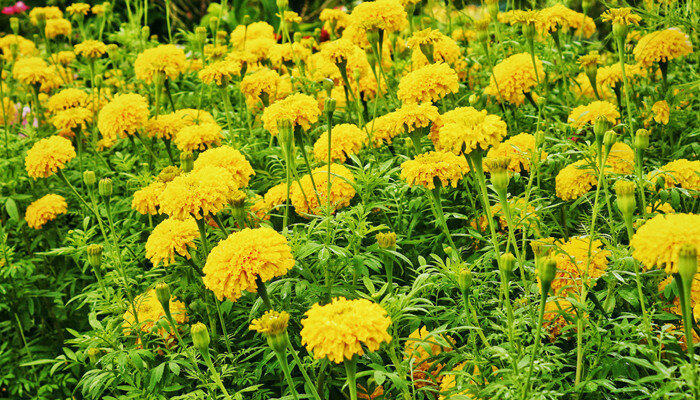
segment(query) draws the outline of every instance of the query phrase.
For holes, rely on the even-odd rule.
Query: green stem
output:
[[[528,400],[528,395],[530,390],[531,384],[531,379],[534,363],[535,358],[538,356],[541,343],[541,339],[542,327],[544,319],[544,315],[548,291],[544,291],[541,294],[539,311],[538,315],[538,319],[537,328],[535,334],[535,341],[529,362],[528,371],[522,399],[523,400]]]
[[[344,360],[344,364],[346,373],[348,387],[350,396],[350,400],[357,400],[357,391],[356,376],[357,360],[357,356],[353,356],[353,358]]]

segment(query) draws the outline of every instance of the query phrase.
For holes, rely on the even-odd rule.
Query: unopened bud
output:
[[[164,183],[168,183],[181,174],[181,172],[179,168],[175,166],[166,166],[159,174],[158,173],[157,180]]]
[[[193,154],[190,152],[184,152],[180,154],[180,169],[185,173],[189,172],[193,169],[193,165],[194,159]]]
[[[107,197],[111,196],[113,192],[113,188],[112,181],[110,178],[104,178],[99,181],[98,187],[98,191],[99,195],[103,197]]]
[[[206,42],[207,36],[207,28],[205,27],[199,26],[201,27],[196,27],[194,31],[198,42],[202,43]]]
[[[540,130],[538,130],[535,134],[535,145],[537,148],[541,147],[544,143],[545,139],[545,135],[544,131]]]
[[[141,37],[143,41],[148,40],[148,39],[150,36],[150,28],[148,25],[144,25],[146,26],[141,27]]]
[[[596,137],[602,137],[609,128],[610,130],[610,123],[606,118],[601,116],[601,117],[596,118],[595,122],[594,123],[594,133]]]
[[[325,99],[324,104],[324,110],[328,115],[332,115],[335,112],[336,108],[336,103],[337,103],[335,99],[331,97],[329,97]]]
[[[390,250],[396,250],[396,233],[392,232],[388,232],[386,233],[377,233],[376,238],[377,242],[380,248]]]
[[[156,283],[155,290],[156,296],[158,300],[161,304],[167,316],[170,312],[170,302],[171,296],[170,289],[167,283],[163,282]]]
[[[541,293],[544,294],[548,293],[551,287],[552,281],[554,280],[556,271],[556,263],[554,259],[550,257],[546,257],[539,263],[538,270],[538,276],[540,281]]]
[[[279,10],[285,10],[288,8],[289,4],[288,0],[276,0],[276,3]]]
[[[697,272],[698,267],[697,248],[695,244],[685,243],[678,249],[678,271],[685,285],[690,286],[687,282],[693,282],[694,277]]]
[[[603,141],[603,145],[605,146],[607,152],[614,145],[617,139],[617,133],[611,130],[609,130],[605,132],[605,133]]]
[[[95,172],[92,170],[88,170],[83,172],[83,181],[85,185],[89,187],[93,187],[96,183],[97,181]]]
[[[303,37],[301,33],[302,32],[295,32],[293,36],[293,41],[296,43],[298,43],[302,41]]]
[[[218,43],[221,43],[226,41],[227,35],[228,35],[226,31],[219,30],[216,34],[216,39]]]
[[[616,193],[617,197],[616,203],[621,213],[626,220],[631,220],[632,215],[636,207],[635,190],[635,186],[633,182],[626,180],[618,180],[614,185],[614,189]]]
[[[12,30],[15,35],[18,35],[19,33],[19,19],[16,17],[11,17],[10,20],[10,25]]]
[[[473,278],[471,270],[465,267],[463,267],[457,272],[456,276],[457,282],[459,287],[462,292],[468,291],[473,281]]]
[[[507,157],[489,157],[483,160],[490,174],[492,184],[499,196],[504,196],[506,193],[509,181],[509,177],[507,169],[511,159]]]
[[[91,244],[87,246],[86,250],[88,262],[93,268],[101,267],[102,259],[103,246],[98,244]]]
[[[87,354],[89,358],[91,364],[96,364],[98,360],[98,357],[101,351],[97,348],[91,348],[87,349]]]
[[[331,95],[332,90],[334,86],[334,81],[328,78],[325,78],[323,81],[323,87],[326,92],[327,97],[330,97]]]
[[[614,37],[619,41],[619,40],[623,40],[624,41],[627,36],[628,31],[628,27],[627,25],[623,23],[613,22],[612,27],[612,32]]]
[[[201,323],[197,323],[191,326],[191,335],[194,347],[198,349],[202,355],[206,357],[209,353],[210,336],[207,327]]]
[[[650,134],[648,130],[644,129],[638,129],[636,133],[635,138],[634,144],[636,148],[640,150],[644,150],[648,148],[649,144]]]
[[[501,273],[508,275],[513,271],[513,269],[515,262],[515,256],[511,253],[506,253],[500,256],[500,261],[499,266]]]

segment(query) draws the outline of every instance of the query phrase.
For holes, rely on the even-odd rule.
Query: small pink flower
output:
[[[15,14],[16,10],[14,7],[15,6],[8,6],[3,8],[2,9],[1,13],[7,15],[11,15]]]
[[[20,13],[25,11],[29,9],[29,7],[22,1],[18,1],[14,6],[15,9],[17,13]]]

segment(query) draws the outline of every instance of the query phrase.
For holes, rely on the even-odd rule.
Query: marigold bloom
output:
[[[63,18],[63,13],[58,7],[54,6],[49,6],[45,7],[35,7],[31,10],[29,14],[30,20],[34,25],[38,25],[40,19],[47,21],[53,19]]]
[[[169,113],[150,118],[147,122],[146,127],[146,134],[150,137],[161,139],[172,139],[186,124],[184,120],[175,113]]]
[[[198,226],[193,218],[188,218],[180,220],[170,218],[163,221],[157,225],[149,236],[145,245],[146,256],[156,268],[161,262],[163,266],[168,266],[174,262],[176,253],[188,259],[190,259],[189,248],[196,248],[194,241],[199,235]]]
[[[555,4],[554,6],[545,8],[536,12],[535,26],[536,30],[542,35],[546,35],[564,28],[570,28],[574,29],[576,35],[582,35],[589,38],[595,31],[596,27],[593,19],[583,14],[570,9],[562,4]]]
[[[19,58],[30,57],[36,55],[38,51],[33,41],[27,39],[21,36],[12,34],[8,34],[0,38],[0,52],[3,58],[7,60],[15,60]]]
[[[50,80],[51,76],[48,64],[42,59],[38,57],[28,57],[26,58],[22,58],[16,61],[12,69],[12,74],[15,79],[27,85],[35,85],[33,86],[41,85]]]
[[[351,58],[358,47],[348,39],[341,38],[336,40],[327,42],[324,43],[321,48],[320,54],[335,64],[339,64],[346,63]]]
[[[204,150],[213,146],[219,145],[223,137],[221,127],[215,123],[205,123],[201,124],[193,125],[183,127],[176,135],[174,139],[174,142],[179,150],[185,152],[191,152],[195,150]]]
[[[686,159],[679,159],[670,162],[662,166],[657,170],[649,173],[645,179],[654,183],[659,176],[663,177],[666,188],[675,187],[680,187],[689,190],[700,191],[700,160],[695,160],[691,161]]]
[[[693,245],[700,249],[700,214],[679,213],[677,214],[660,214],[645,222],[636,232],[630,241],[630,245],[633,249],[633,257],[642,263],[646,269],[665,268],[666,273],[671,274],[678,272],[678,250],[685,244]],[[697,261],[700,262],[700,253]]]
[[[456,72],[446,63],[438,63],[425,66],[407,74],[399,81],[397,96],[404,103],[416,103],[436,101],[444,97],[450,93],[457,93],[459,86],[459,79]]]
[[[144,128],[148,120],[149,113],[147,101],[143,96],[133,93],[117,95],[101,109],[98,115],[98,121],[97,126],[103,137],[115,139],[119,137],[123,137],[136,134],[138,130]]]
[[[185,219],[191,216],[200,219],[210,214],[215,214],[221,211],[228,203],[236,188],[233,177],[226,169],[213,166],[205,166],[198,170],[183,174],[170,181],[158,196],[158,203],[160,207],[160,212],[168,215],[172,218]]]
[[[305,318],[301,321],[303,327],[301,331],[302,343],[317,359],[327,358],[332,362],[339,363],[351,359],[356,355],[364,355],[364,347],[371,352],[378,350],[382,342],[390,343],[391,337],[386,330],[392,323],[386,312],[381,306],[366,299],[350,300],[343,298],[334,298],[330,304],[322,306],[316,303],[305,314]]]
[[[231,81],[234,76],[240,76],[242,67],[242,63],[238,61],[223,60],[212,63],[208,65],[198,72],[198,76],[201,81],[206,84],[219,86],[222,87],[227,85]]]
[[[614,88],[619,87],[623,84],[622,69],[620,63],[616,63],[609,66],[602,67],[597,70],[596,79],[597,85],[601,95],[607,95],[607,97],[612,97]],[[629,82],[634,82],[638,80],[638,78],[645,75],[646,71],[637,64],[625,64],[625,74]],[[620,90],[625,90],[622,86]]]
[[[140,328],[144,332],[151,332],[157,325],[160,320],[166,318],[164,309],[157,297],[155,289],[151,289],[135,298],[133,306],[129,305],[123,317],[124,321],[123,326],[125,334],[131,334],[136,325],[136,317],[132,314],[135,308]],[[169,304],[169,309],[173,319],[178,324],[184,324],[188,319],[185,304],[171,297]],[[161,337],[169,339],[172,335],[169,329],[158,327],[157,332]]]
[[[87,104],[88,98],[88,93],[80,89],[74,88],[66,88],[55,94],[50,97],[47,104],[47,108],[49,112],[54,113],[64,110],[77,107],[83,107]]]
[[[404,29],[408,24],[407,14],[404,8],[398,0],[377,0],[373,1],[362,2],[355,7],[350,15],[351,20],[365,30],[377,30],[385,32],[395,32]]]
[[[413,38],[409,38],[406,43],[408,47],[412,49],[411,60],[414,69],[422,67],[430,63],[424,52],[425,51],[432,55],[433,62],[444,62],[448,64],[457,72],[459,77],[462,78],[460,72],[466,69],[467,65],[463,58],[463,51],[458,42],[452,38],[443,34],[438,31],[433,30],[425,38],[420,36],[416,37],[419,32],[415,34]]]
[[[307,174],[298,181],[292,184],[290,196],[291,202],[298,214],[305,216],[310,214],[315,215],[322,215],[330,197],[331,213],[349,205],[351,199],[355,196],[356,192],[353,185],[355,181],[352,172],[342,165],[336,164],[331,164],[330,189],[330,194],[327,193],[328,189],[328,166],[323,166],[312,170],[314,181],[311,180],[311,176]],[[316,190],[314,190],[314,182],[316,183]]]
[[[601,16],[601,21],[608,21],[613,24],[617,24],[625,26],[634,25],[638,25],[641,20],[641,16],[633,13],[631,7],[622,7],[620,8],[611,8],[605,11]]]
[[[91,8],[89,4],[78,2],[80,3],[74,3],[66,7],[66,12],[72,15],[81,15],[85,16],[90,12]]]
[[[598,181],[595,172],[588,164],[586,160],[581,160],[565,166],[557,175],[555,179],[555,188],[557,196],[563,200],[568,201],[577,199],[586,193],[590,191],[593,186],[597,185]]]
[[[518,173],[522,171],[530,171],[532,163],[535,159],[539,161],[544,160],[548,154],[540,150],[540,154],[536,154],[535,137],[527,133],[522,133],[517,135],[513,136],[502,142],[493,146],[488,152],[487,157],[491,158],[502,157],[506,157],[510,159],[508,170]]]
[[[92,123],[93,112],[83,107],[75,107],[59,111],[52,117],[51,121],[55,128],[59,130],[59,132],[72,133],[75,128],[85,129],[87,124]]]
[[[654,103],[651,110],[653,115],[653,120],[660,124],[667,125],[670,120],[670,108],[668,104],[665,100],[661,100]]]
[[[0,124],[4,125],[5,124],[10,125],[16,123],[18,120],[19,113],[14,103],[10,98],[6,97],[2,97],[0,100]]]
[[[407,338],[404,349],[404,359],[414,359],[414,364],[418,365],[444,352],[451,351],[452,347],[455,343],[454,339],[450,335],[431,333],[424,325],[419,328],[414,330]]]
[[[392,117],[397,126],[397,128],[404,132],[410,133],[420,128],[425,128],[429,127],[431,123],[438,119],[439,115],[438,109],[430,103],[409,103],[405,104],[400,108],[392,113]]]
[[[67,213],[67,205],[66,201],[62,196],[54,194],[48,194],[30,204],[27,208],[25,214],[25,219],[29,227],[37,230],[42,228],[42,226],[48,222],[53,221],[59,215]]]
[[[131,207],[142,215],[155,215],[159,212],[157,211],[158,203],[158,197],[165,187],[165,183],[156,181],[136,191],[133,196]]]
[[[277,97],[278,86],[280,82],[280,76],[276,71],[266,68],[262,68],[250,73],[249,73],[241,80],[240,89],[245,96],[247,105],[252,108],[263,102],[264,106],[268,104]],[[267,101],[262,101],[264,97]]]
[[[592,127],[598,118],[604,118],[614,125],[620,117],[620,114],[616,106],[609,102],[605,101],[594,101],[589,104],[576,107],[571,112],[568,118],[568,122],[573,127],[577,129],[583,129],[588,123]]]
[[[664,62],[687,55],[693,52],[692,45],[687,34],[674,27],[663,30],[650,33],[641,38],[633,50],[636,61],[643,66],[649,67],[656,62]]]
[[[616,174],[630,174],[634,168],[634,150],[628,145],[621,142],[617,142],[611,146],[606,162],[605,174],[611,173]]]
[[[543,328],[549,332],[551,341],[555,339],[561,334],[563,329],[568,325],[572,324],[576,319],[576,309],[572,303],[565,299],[558,298],[548,300],[545,305]]]
[[[524,198],[518,197],[510,198],[508,200],[509,211],[514,225],[513,229],[519,229],[524,226],[526,226],[538,232],[538,223],[540,222],[536,208],[530,202],[526,203]],[[500,202],[492,206],[492,213],[494,217],[498,219],[499,226],[503,229],[508,227],[508,223],[504,211]]]
[[[507,133],[507,125],[499,116],[488,114],[486,110],[477,110],[472,107],[459,107],[440,116],[435,123],[429,135],[437,150],[444,151],[449,151],[457,155],[470,153],[478,149],[485,150],[494,145],[498,144]]]
[[[260,200],[256,201],[251,208],[251,212],[259,219],[269,219],[269,213],[276,208],[286,202],[286,198],[287,186],[285,182],[282,182],[269,189]]]
[[[325,8],[320,12],[319,17],[320,21],[324,22],[324,29],[328,31],[333,31],[336,33],[345,28],[350,22],[350,15],[341,9],[329,8]]]
[[[254,38],[261,38],[274,39],[275,35],[274,27],[263,21],[257,21],[259,22],[254,22],[248,25],[238,25],[231,33],[229,38],[230,42],[234,47],[241,48],[245,47],[246,42]]]
[[[203,270],[204,274],[203,281],[206,287],[212,291],[219,300],[228,299],[234,302],[241,297],[243,291],[255,292],[257,288],[257,277],[264,283],[276,277],[285,275],[294,265],[295,261],[286,238],[271,228],[264,227],[254,229],[246,228],[230,235],[215,246],[210,252]]]
[[[602,248],[602,242],[598,240],[594,240],[592,245],[589,237],[575,236],[564,242],[555,242],[552,253],[557,265],[557,269],[555,277],[552,283],[552,289],[555,294],[562,296],[571,293],[576,293],[580,290],[582,277],[590,281],[583,283],[588,286],[592,286],[594,281],[604,274],[608,264],[608,259],[611,255],[611,252]],[[589,261],[588,254],[589,244],[591,246],[591,256]]]
[[[207,111],[203,110],[191,109],[181,109],[174,112],[175,115],[180,119],[181,119],[185,126],[189,126],[197,124],[214,123],[216,122],[212,115]]]
[[[534,66],[530,53],[518,53],[507,58],[497,64],[493,69],[493,75],[491,76],[489,85],[484,89],[484,93],[494,97],[500,102],[508,102],[517,105],[523,104],[525,100],[525,93],[531,92],[538,82],[544,80],[544,70],[542,62],[536,57]]]
[[[134,63],[134,70],[136,78],[142,80],[147,83],[152,83],[157,76],[161,75],[172,80],[176,79],[179,75],[185,71],[187,62],[186,56],[183,50],[179,47],[173,44],[167,44],[163,45],[159,45],[153,48],[147,49],[138,55]]]
[[[208,166],[220,167],[225,169],[232,175],[234,185],[238,188],[242,188],[247,187],[251,177],[255,173],[252,167],[241,152],[229,146],[225,145],[220,147],[212,148],[201,153],[194,162],[193,166],[193,170],[198,170]]]
[[[273,336],[285,333],[287,328],[290,316],[286,311],[279,312],[272,310],[267,310],[262,317],[253,320],[250,325],[249,329],[268,336]]]
[[[270,132],[275,137],[279,132],[278,125],[278,121],[282,120],[286,120],[294,127],[299,127],[305,131],[310,129],[311,125],[318,121],[318,118],[321,112],[317,102],[313,97],[300,93],[296,93],[279,100],[265,108],[261,118],[264,128]]]
[[[398,116],[395,111],[376,118],[370,121],[366,124],[365,128],[371,135],[374,146],[378,148],[384,143],[391,144],[394,137],[406,131],[405,128],[399,120]]]
[[[76,156],[75,150],[71,141],[60,136],[55,135],[37,141],[27,153],[25,160],[25,165],[28,175],[33,178],[43,178],[51,176],[59,170],[64,168],[66,163],[71,160]]]
[[[315,143],[313,148],[315,157],[318,161],[327,163],[338,161],[342,163],[345,162],[348,156],[357,154],[368,140],[368,135],[354,124],[341,124],[333,127],[331,134],[331,145],[329,150],[328,141],[328,132],[324,131]],[[329,154],[330,150],[330,161],[328,160]]]
[[[100,41],[94,40],[86,40],[78,44],[74,45],[74,52],[78,55],[88,59],[92,59],[99,58],[107,52],[107,45]]]
[[[450,152],[440,151],[432,151],[416,156],[415,160],[408,160],[402,163],[401,168],[401,178],[407,181],[409,185],[414,186],[419,185],[431,189],[435,189],[435,181],[438,179],[443,186],[451,185],[456,188],[460,179],[469,171],[469,166],[465,158]]]
[[[52,19],[46,21],[45,30],[45,34],[48,39],[54,39],[59,36],[69,37],[72,31],[72,27],[71,22],[65,19],[61,18],[59,19]]]

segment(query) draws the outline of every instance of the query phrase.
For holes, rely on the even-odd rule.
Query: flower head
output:
[[[85,16],[90,12],[91,8],[89,4],[78,2],[79,3],[74,3],[66,7],[66,12],[70,14],[71,15],[80,15]]]
[[[288,121],[294,127],[298,126],[305,131],[309,129],[313,123],[317,122],[321,111],[316,100],[312,97],[301,93],[296,93],[276,102],[265,108],[261,118],[264,128],[272,134],[276,136],[279,132],[278,121],[283,120]]]
[[[667,274],[678,273],[678,250],[685,244],[693,245],[700,249],[700,215],[696,214],[679,213],[677,214],[660,214],[645,222],[636,232],[630,241],[630,245],[633,249],[633,257],[641,262],[646,269],[665,268]]]
[[[268,336],[274,336],[286,332],[290,316],[286,311],[279,312],[272,310],[267,310],[262,317],[253,320],[250,325],[249,329]]]
[[[663,30],[652,32],[642,37],[632,51],[638,63],[645,67],[649,67],[656,62],[664,62],[690,54],[693,50],[688,35],[674,27]]]
[[[620,114],[616,106],[609,102],[605,101],[594,101],[590,103],[591,104],[579,106],[573,109],[568,118],[568,122],[575,128],[579,129],[584,128],[588,123],[592,127],[598,118],[603,118],[607,120],[612,124],[616,124]]]
[[[49,194],[31,203],[27,208],[25,214],[25,219],[30,227],[34,229],[41,229],[44,224],[53,220],[59,215],[67,213],[67,205],[66,201],[62,196],[54,194]]]
[[[73,130],[78,128],[83,129],[92,121],[93,113],[89,110],[83,107],[76,107],[60,111],[55,114],[51,120],[52,123],[57,130],[62,134],[67,133],[69,135],[73,133]]]
[[[193,218],[188,218],[180,220],[169,218],[158,224],[153,230],[149,236],[145,245],[146,256],[156,268],[161,262],[163,266],[168,266],[174,262],[176,253],[183,257],[190,258],[189,249],[196,248],[194,241],[199,235],[199,231],[196,223]]]
[[[394,32],[402,30],[408,23],[407,14],[404,8],[399,1],[395,0],[377,0],[359,3],[353,10],[350,16],[352,22],[357,24],[366,31],[373,30],[378,30],[386,32]]]
[[[44,30],[45,30],[45,34],[48,39],[54,39],[59,36],[70,37],[72,31],[72,27],[71,22],[65,19],[61,18],[59,19],[55,19],[47,20]]]
[[[233,177],[226,169],[214,166],[205,166],[198,170],[183,174],[170,181],[158,196],[158,202],[160,206],[160,212],[168,215],[172,218],[185,219],[191,215],[197,219],[220,212],[228,203],[236,188]]]
[[[564,242],[555,242],[553,247],[552,254],[556,262],[557,271],[551,287],[554,293],[561,296],[574,292],[578,292],[581,287],[582,282],[582,278],[591,280],[583,283],[589,286],[593,285],[592,281],[594,281],[604,274],[608,264],[608,259],[611,255],[611,252],[602,248],[602,242],[598,240],[594,240],[592,244],[589,237],[576,236]],[[590,258],[588,256],[589,244],[591,249]]]
[[[241,80],[240,89],[246,98],[246,102],[250,108],[257,106],[261,102],[266,105],[277,97],[278,86],[280,82],[280,76],[276,71],[266,68],[262,68],[250,73],[249,73]]]
[[[78,55],[88,59],[95,59],[100,57],[107,52],[107,45],[100,41],[94,40],[86,40],[78,44],[74,45],[74,52]]]
[[[689,190],[700,191],[700,160],[695,160],[691,161],[686,159],[678,159],[661,166],[658,170],[650,172],[646,178],[653,183],[658,177],[662,177],[666,188],[675,187],[680,187]]]
[[[158,205],[158,197],[165,187],[165,183],[158,181],[156,181],[136,191],[133,196],[131,207],[142,215],[157,215],[158,213],[157,209]]]
[[[314,304],[306,313],[302,323],[303,327],[301,331],[302,343],[317,359],[326,358],[333,362],[338,363],[351,359],[356,355],[363,355],[365,346],[371,352],[378,350],[382,342],[390,343],[391,337],[386,330],[392,323],[386,312],[381,306],[366,299],[350,300],[343,298],[336,298],[326,305]]]
[[[133,307],[129,305],[123,317],[124,321],[123,326],[126,334],[130,334],[137,324],[137,320],[133,313],[135,308],[141,330],[145,332],[149,332],[153,330],[161,319],[165,319],[165,310],[157,297],[155,288],[135,297]],[[188,319],[185,304],[171,297],[169,304],[169,309],[173,319],[178,324],[184,324]],[[157,332],[161,337],[168,338],[171,336],[170,329],[158,328]]]
[[[292,204],[299,215],[322,215],[324,209],[330,200],[331,213],[349,205],[356,192],[353,185],[355,181],[352,172],[342,165],[336,164],[331,164],[330,187],[330,193],[328,193],[328,167],[324,166],[311,170],[314,180],[308,174],[292,184],[290,196]],[[314,181],[317,187],[314,191]]]
[[[557,196],[563,200],[568,201],[577,199],[586,193],[590,191],[593,186],[597,185],[598,181],[594,170],[587,164],[586,160],[581,160],[565,166],[557,175],[555,179],[555,188]]]
[[[661,100],[654,103],[651,110],[653,117],[654,121],[660,124],[667,125],[670,119],[670,109],[669,105],[665,100]]]
[[[433,126],[430,136],[437,150],[448,151],[457,154],[467,154],[478,149],[485,150],[494,145],[498,144],[507,133],[506,123],[497,115],[488,114],[486,110],[477,110],[472,107],[459,107],[440,116]]]
[[[275,277],[285,275],[294,265],[295,261],[292,256],[291,249],[285,237],[270,228],[263,227],[254,229],[246,228],[230,235],[211,250],[205,264],[203,281],[206,287],[211,290],[220,301],[224,298],[234,301],[241,297],[243,291],[255,292],[257,288],[256,278],[265,283]]]
[[[531,92],[538,82],[544,80],[544,70],[542,62],[536,57],[534,66],[530,53],[518,53],[507,58],[497,64],[493,69],[493,75],[491,76],[489,86],[484,89],[484,93],[494,97],[500,102],[508,102],[518,105],[523,104],[526,98],[525,93]]]
[[[531,165],[534,160],[544,160],[548,154],[540,150],[540,154],[536,154],[535,136],[527,133],[522,133],[511,137],[504,141],[496,145],[488,152],[487,157],[506,157],[510,159],[508,170],[518,173],[522,171],[530,171]]]
[[[405,103],[416,103],[436,101],[451,93],[457,93],[459,86],[459,79],[456,72],[446,63],[436,63],[427,65],[405,75],[399,83],[397,95],[400,100]]]
[[[354,124],[340,124],[333,127],[330,138],[331,138],[330,149],[328,141],[328,132],[324,131],[314,145],[314,154],[316,159],[322,162],[333,162],[337,161],[341,162],[345,162],[348,156],[357,154],[368,140],[368,135]],[[328,158],[330,153],[330,161]]]
[[[52,79],[48,64],[44,60],[39,57],[29,57],[25,58],[22,58],[16,61],[12,69],[12,74],[15,79],[27,85],[33,85],[35,86],[44,84]]]
[[[254,170],[241,152],[229,146],[225,145],[220,147],[212,148],[201,153],[195,161],[193,166],[193,170],[198,170],[208,166],[212,166],[224,168],[230,173],[237,188],[243,188],[247,186],[250,180],[251,176],[255,174]]]
[[[183,50],[179,47],[173,44],[166,44],[164,45],[159,45],[153,48],[147,49],[138,55],[134,63],[134,70],[136,78],[142,80],[147,83],[151,83],[160,75],[173,80],[186,70],[187,62],[186,56]]]
[[[465,158],[450,152],[440,151],[433,151],[419,155],[413,160],[409,160],[402,163],[401,168],[401,178],[407,181],[412,186],[418,185],[431,189],[435,189],[435,182],[438,181],[444,186],[451,185],[456,188],[459,181],[469,170],[469,166]]]
[[[242,68],[242,63],[239,61],[223,60],[221,61],[217,61],[206,66],[197,73],[201,81],[206,84],[220,86],[226,86],[234,76],[240,76]]]
[[[43,178],[51,176],[59,170],[64,168],[66,163],[71,160],[76,156],[75,150],[71,141],[60,136],[55,135],[42,139],[35,143],[27,153],[25,160],[25,165],[28,175],[33,178]]]
[[[221,127],[215,123],[201,123],[201,124],[185,126],[177,133],[174,139],[174,142],[178,149],[184,152],[191,152],[195,150],[204,150],[220,144],[223,137]]]
[[[55,94],[50,97],[47,104],[47,108],[52,114],[64,110],[77,107],[84,107],[87,103],[89,94],[82,90],[75,88],[66,88]]]
[[[623,7],[621,8],[611,8],[605,11],[601,16],[601,21],[608,21],[614,24],[618,24],[626,26],[633,25],[638,25],[642,18],[638,15],[633,13],[631,7]]]
[[[101,109],[98,115],[98,128],[103,137],[114,139],[136,134],[138,130],[144,128],[148,120],[149,111],[147,101],[142,95],[132,93],[117,95]]]
[[[287,185],[284,181],[272,187],[266,192],[262,198],[255,202],[251,208],[251,212],[259,219],[268,219],[270,211],[283,204],[286,200]]]

